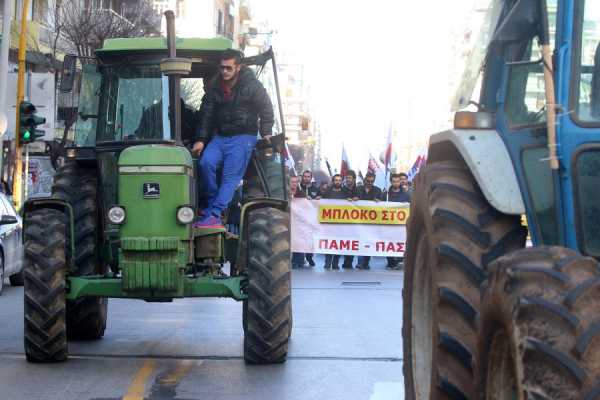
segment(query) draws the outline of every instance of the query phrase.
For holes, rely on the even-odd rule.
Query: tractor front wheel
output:
[[[248,297],[243,308],[244,332],[244,358],[247,363],[257,364],[280,363],[286,361],[289,337],[291,333],[291,280],[289,214],[274,208],[266,208],[250,211],[247,235],[248,245],[248,265],[247,269],[248,283],[246,289]]]
[[[67,360],[66,309],[65,291],[66,257],[66,227],[64,213],[51,209],[40,209],[28,213],[26,217],[27,222],[24,233],[24,344],[26,357],[29,362],[55,362]]]
[[[408,234],[405,261],[403,316],[404,374],[407,400],[458,399],[475,399],[476,393],[474,374],[477,368],[477,323],[479,314],[480,288],[486,277],[486,268],[489,262],[499,256],[524,246],[525,234],[518,217],[501,214],[490,206],[467,167],[462,162],[445,161],[431,163],[425,167],[416,180],[407,229]]]

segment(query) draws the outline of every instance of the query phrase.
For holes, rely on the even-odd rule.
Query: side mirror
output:
[[[11,215],[3,215],[0,219],[0,225],[7,225],[19,223],[16,217]]]
[[[64,58],[62,71],[61,74],[61,79],[60,86],[59,90],[63,93],[70,93],[73,89],[74,83],[76,70],[77,58],[75,55],[66,55]]]

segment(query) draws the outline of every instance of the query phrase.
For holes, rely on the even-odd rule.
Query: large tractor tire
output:
[[[244,358],[247,363],[254,364],[280,363],[286,361],[289,337],[291,333],[291,276],[289,214],[273,208],[266,208],[250,211],[248,219],[248,265],[247,269],[248,283],[246,290],[248,297],[243,307],[245,332],[244,341]]]
[[[520,217],[500,214],[489,205],[469,170],[461,163],[452,160],[428,164],[416,179],[407,230],[403,300],[403,321],[404,375],[407,400],[450,399],[476,399],[475,385],[477,326],[480,304],[480,287],[485,279],[487,265],[497,257],[524,246],[526,232],[520,223]]]
[[[59,211],[51,209],[40,209],[28,213],[26,217],[27,221],[24,233],[24,343],[26,357],[29,362],[55,362],[67,360],[66,308],[65,293],[65,276],[67,267],[66,258],[66,226],[64,214]]]
[[[479,376],[481,398],[488,400],[528,399],[553,400],[600,400],[600,272],[597,260],[582,256],[571,250],[558,247],[541,247],[521,250],[499,259],[490,266],[489,282],[483,297],[481,316]]]
[[[97,249],[99,222],[99,216],[97,202],[97,179],[95,170],[86,168],[74,163],[67,163],[56,172],[53,188],[53,197],[59,198],[68,202],[73,207],[75,232],[75,253],[73,257],[74,270],[70,272],[74,276],[85,276],[101,274],[105,272],[99,262]],[[108,302],[106,298],[96,297],[87,297],[79,299],[67,301],[67,332],[70,340],[91,340],[101,338],[104,334],[106,326]],[[70,231],[67,237],[70,241]]]

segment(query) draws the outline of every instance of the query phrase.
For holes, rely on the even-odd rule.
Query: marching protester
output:
[[[389,190],[384,191],[382,198],[383,201],[394,202],[398,202],[409,203],[411,198],[411,194],[407,174],[403,173],[399,173],[397,174],[392,174],[390,178],[390,186]]]
[[[319,192],[321,195],[326,192],[329,188],[329,184],[327,182],[323,181],[320,185],[319,188]]]
[[[346,199],[347,193],[342,186],[342,178],[340,174],[335,174],[332,178],[332,182],[331,186],[328,191],[324,193],[322,197],[325,199]],[[328,269],[339,270],[339,265],[338,267],[340,255],[327,254],[325,257],[324,269]]]
[[[346,193],[346,199],[350,201],[355,201],[359,199],[358,189],[356,185],[356,173],[352,170],[348,170],[344,179],[344,189]],[[353,269],[353,264],[354,256],[350,255],[346,255],[343,262],[342,267],[344,269]]]
[[[381,200],[382,194],[381,189],[374,185],[376,177],[374,173],[368,172],[365,176],[364,181],[364,185],[359,191],[359,199],[362,200],[373,201],[377,202]],[[356,269],[370,269],[369,262],[371,257],[367,256],[360,256]]]
[[[391,185],[389,189],[383,193],[382,200],[389,202],[393,202],[410,203],[411,196],[407,174],[403,173],[391,174],[390,181]],[[402,269],[401,264],[404,258],[398,257],[387,257],[387,262],[386,269],[397,270]]]
[[[320,196],[319,189],[313,181],[313,176],[311,171],[307,170],[303,172],[302,177],[300,184],[300,189],[304,194],[306,198],[311,199],[318,199]]]
[[[297,176],[290,176],[290,192],[292,198],[304,198],[307,196],[300,189],[299,181]],[[301,253],[293,252],[292,255],[292,269],[298,269],[304,267],[304,262],[305,254]]]
[[[313,175],[311,171],[307,170],[303,172],[300,187],[301,191],[307,199],[320,199],[321,197],[319,189],[313,181]],[[306,253],[305,256],[308,263],[310,267],[314,267],[315,263],[313,259],[313,253]]]
[[[356,173],[352,170],[348,170],[344,179],[344,188],[347,194],[347,199],[351,201],[355,201],[359,199],[358,188],[356,184]]]

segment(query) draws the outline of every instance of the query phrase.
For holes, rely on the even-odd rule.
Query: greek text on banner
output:
[[[319,223],[326,223],[349,224],[366,224],[389,225],[405,225],[409,215],[409,209],[405,207],[400,208],[396,207],[395,208],[378,206],[333,205],[319,205]]]

